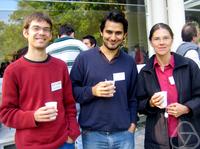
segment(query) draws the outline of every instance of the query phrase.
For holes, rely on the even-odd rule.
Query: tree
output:
[[[101,40],[99,36],[99,25],[103,16],[106,12],[110,10],[117,9],[125,10],[124,6],[120,5],[107,5],[95,3],[94,4],[90,3],[76,3],[64,1],[60,2],[44,1],[25,1],[23,0],[18,2],[18,10],[14,11],[10,18],[11,24],[3,25],[4,29],[0,35],[0,39],[1,44],[0,51],[0,60],[3,60],[2,56],[6,56],[10,55],[22,47],[26,46],[26,42],[22,35],[22,26],[24,17],[33,12],[37,11],[41,11],[46,13],[50,16],[53,21],[53,34],[55,39],[57,36],[58,29],[61,24],[67,23],[73,26],[75,30],[75,34],[76,38],[80,39],[84,36],[88,34],[93,35],[97,40],[99,44]],[[95,2],[108,2],[105,0],[98,0]],[[114,0],[109,0],[110,3],[115,2]],[[1,30],[1,23],[0,25],[0,32]],[[90,2],[89,0],[84,2]]]
[[[20,48],[26,44],[26,43],[23,37],[22,36],[22,31],[21,26],[14,24],[8,24],[10,25],[5,25],[3,31],[1,31],[0,36],[0,40],[1,44],[0,48],[0,52],[1,58],[0,56],[0,61],[4,61],[6,58],[6,61],[12,57],[12,52],[19,49]]]

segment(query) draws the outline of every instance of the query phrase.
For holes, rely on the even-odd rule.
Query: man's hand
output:
[[[136,128],[136,125],[133,123],[132,122],[128,130],[129,132],[134,133]]]
[[[73,139],[71,139],[68,135],[68,138],[66,142],[70,144],[74,143]]]
[[[103,82],[99,82],[99,83],[92,87],[92,92],[94,96],[101,97],[113,97],[115,92],[115,88],[116,88],[113,83],[104,81]]]
[[[56,117],[57,115],[57,111],[53,106],[52,108],[44,106],[45,107],[42,107],[35,111],[34,116],[35,121],[38,122],[47,122],[55,120],[56,119],[52,119],[52,117]]]

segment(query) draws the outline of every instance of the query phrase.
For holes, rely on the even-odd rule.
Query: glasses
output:
[[[49,27],[44,27],[36,26],[32,26],[30,29],[35,32],[38,32],[43,31],[45,33],[50,33],[51,32],[51,28]]]
[[[164,42],[167,42],[172,39],[170,38],[172,37],[166,36],[162,37],[164,38],[156,37],[155,37],[151,39],[155,42],[162,42],[160,41]]]

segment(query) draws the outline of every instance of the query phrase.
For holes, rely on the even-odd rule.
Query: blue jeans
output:
[[[75,148],[78,149],[83,149],[82,140],[82,136],[81,135],[76,139],[75,144]]]
[[[111,133],[108,132],[92,131],[83,130],[82,135],[83,148],[86,149],[134,149],[134,143],[135,145],[134,137],[134,133],[130,133],[129,131],[111,132]]]
[[[66,142],[60,147],[58,148],[61,149],[75,149],[75,147],[74,143],[66,143]]]

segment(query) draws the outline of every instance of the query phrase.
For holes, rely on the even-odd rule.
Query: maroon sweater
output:
[[[48,60],[41,63],[31,62],[27,60],[23,57],[13,63],[9,65],[5,71],[3,83],[3,91],[2,98],[3,96],[2,104],[0,108],[0,121],[6,125],[10,127],[16,128],[16,134],[15,138],[17,149],[56,149],[60,146],[66,141],[68,136],[75,140],[80,133],[78,124],[76,118],[76,113],[75,102],[72,93],[71,83],[67,69],[66,64],[62,61],[55,58],[49,56]],[[35,122],[34,117],[34,112],[39,108],[45,105],[47,101],[58,101],[58,115],[55,121],[47,122]],[[52,83],[58,82],[61,81],[61,87],[56,87]]]

